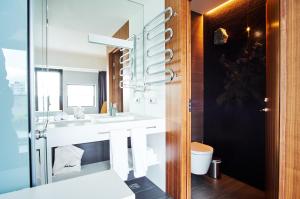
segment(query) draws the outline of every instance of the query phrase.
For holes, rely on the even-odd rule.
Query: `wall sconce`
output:
[[[215,31],[214,32],[214,44],[217,45],[221,45],[226,44],[229,36],[228,35],[226,31],[227,30],[223,28],[219,28]]]
[[[254,32],[254,37],[257,38],[261,38],[263,34],[263,32],[258,30]]]

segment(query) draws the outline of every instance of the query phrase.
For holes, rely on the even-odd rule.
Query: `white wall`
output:
[[[163,83],[161,84],[155,85],[150,87],[148,91],[148,92],[145,93],[145,111],[146,113],[151,115],[152,116],[161,117],[165,117],[165,84]],[[152,0],[147,2],[145,5],[145,24],[162,12],[165,8],[164,0]],[[152,58],[146,58],[145,61],[145,68],[149,65],[154,62],[157,62],[157,60],[163,60],[165,59],[164,55],[160,55]],[[164,40],[164,36],[161,37],[156,39],[150,42],[145,41],[146,49],[155,44],[163,40]],[[147,81],[150,81],[161,80],[165,78],[165,74],[161,74],[156,76],[146,77]],[[156,66],[155,70],[159,71],[164,69],[166,65]],[[158,48],[153,50],[155,51],[159,51],[163,49],[164,51],[165,47],[166,46],[162,45]],[[164,28],[164,26],[162,26],[162,31]],[[150,102],[151,99],[154,102]]]
[[[148,87],[145,92],[133,92],[131,89],[130,106],[130,111],[137,114],[144,115],[159,117],[164,118],[165,116],[165,85],[163,84]],[[150,147],[154,149],[155,153],[157,154],[160,161],[160,164],[149,168],[146,176],[163,190],[165,190],[166,184],[166,150],[165,133],[160,134],[148,136],[147,143]],[[165,8],[164,0],[144,0],[144,24],[146,24],[152,19],[163,11]],[[151,63],[160,59],[164,59],[164,56],[158,56],[158,57],[142,59],[143,53],[145,53],[143,49],[143,40],[138,40],[137,53],[137,66],[138,76],[137,78],[138,82],[143,82],[143,67],[145,67]],[[145,79],[151,81],[164,79],[164,74],[148,77]],[[164,39],[163,36],[161,38],[157,38],[157,40],[150,42],[145,41],[145,47],[146,49],[150,46]],[[162,65],[155,68],[160,71],[166,67]],[[163,44],[159,49],[160,50],[165,48]],[[145,66],[143,65],[143,60],[145,64]],[[150,102],[151,99],[154,102]]]
[[[137,62],[138,68],[142,68],[142,57],[143,53],[142,48],[142,35],[144,24],[144,6],[139,3],[136,3],[128,1],[131,5],[135,5],[135,12],[130,16],[129,21],[129,35],[130,37],[134,35],[136,35],[137,39],[137,58],[138,56]],[[133,112],[132,110],[133,98],[132,98],[134,95],[132,89],[127,88],[123,88],[123,108],[124,112]],[[133,107],[135,107],[134,104]]]
[[[63,51],[58,51],[49,49],[48,52],[48,66],[56,66],[65,67],[78,68],[82,68],[102,70],[106,70],[106,69],[108,65],[108,60],[107,56],[103,56],[99,55],[98,56],[94,55],[79,53]],[[35,50],[35,62],[36,66],[43,65],[45,64],[45,57],[43,62],[42,63],[42,58],[46,55],[42,56],[42,52],[41,48]]]
[[[165,190],[166,184],[166,141],[165,134],[160,134],[148,137],[148,146],[153,147],[157,154],[161,164],[157,165],[150,169],[147,175],[149,179],[150,179],[155,183],[163,190]],[[165,102],[165,84],[160,84],[155,86],[151,86],[145,93],[144,99],[145,107],[145,114],[152,116],[165,118]],[[146,24],[152,19],[163,11],[165,8],[164,0],[147,0],[145,6],[145,16],[144,20]],[[151,63],[158,60],[165,59],[165,56],[160,56],[156,57],[150,58],[145,59],[145,68]],[[161,38],[157,38],[155,41],[149,42],[145,41],[146,49],[156,43],[165,39],[163,35]],[[161,74],[153,77],[146,77],[147,81],[159,80],[164,79],[165,75]],[[165,67],[165,65],[161,65],[156,68],[158,70],[163,70]],[[164,49],[165,47],[164,45],[159,47],[159,50]],[[151,99],[154,102],[150,102]],[[164,27],[161,28],[164,29]]]
[[[93,55],[77,53],[69,52],[58,51],[50,50],[48,53],[48,65],[57,66],[72,67],[76,67],[94,69],[99,69],[103,67],[104,66],[108,66],[108,60],[107,56]]]
[[[149,87],[146,92],[140,93],[142,92],[131,93],[131,99],[130,110],[131,112],[139,114],[160,117],[165,117],[165,84],[161,84]],[[165,9],[164,0],[146,0],[144,6],[144,24],[146,24],[152,19],[159,14]],[[137,49],[138,53],[137,56],[138,62],[137,66],[138,74],[137,80],[141,82],[143,81],[143,68],[150,64],[159,59],[164,59],[164,56],[155,57],[150,59],[146,58],[145,60],[145,66],[143,66],[142,54],[144,53],[142,47],[143,41],[139,39]],[[147,77],[147,80],[153,80],[164,79],[164,74],[152,77]],[[146,48],[163,39],[164,38],[159,38],[156,40],[151,42],[145,42]],[[158,70],[164,69],[164,65],[156,68]],[[165,47],[161,46],[160,49]],[[152,102],[149,101],[152,100]]]

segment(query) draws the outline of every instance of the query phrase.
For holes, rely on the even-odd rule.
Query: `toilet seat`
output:
[[[191,145],[191,150],[192,154],[200,154],[209,153],[213,153],[213,148],[211,146],[196,142],[192,142]]]

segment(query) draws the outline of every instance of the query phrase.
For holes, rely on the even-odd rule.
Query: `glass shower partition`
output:
[[[29,87],[28,36],[28,1],[12,0],[1,0],[0,5],[0,86],[0,176],[0,194],[25,188],[30,187],[30,153],[29,134],[30,130],[29,109]]]
[[[47,66],[48,58],[47,54],[48,34],[48,0],[31,0],[31,48],[31,73],[32,79],[31,83],[32,87],[31,102],[32,118],[31,124],[34,132],[34,136],[31,147],[32,153],[32,185],[36,186],[47,183],[47,177],[46,158],[47,156],[45,147],[47,143],[45,134],[48,122],[49,110],[51,107],[49,101],[49,91],[48,86],[51,85],[48,77],[50,74]]]

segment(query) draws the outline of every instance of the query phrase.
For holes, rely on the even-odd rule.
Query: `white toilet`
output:
[[[211,163],[213,152],[213,148],[210,146],[196,142],[192,142],[191,145],[191,173],[194,174],[199,175],[203,175],[207,173],[210,165]]]

